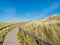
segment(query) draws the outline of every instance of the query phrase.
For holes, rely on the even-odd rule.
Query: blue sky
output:
[[[60,0],[0,0],[0,22],[12,21],[23,20],[37,20],[50,16],[57,14],[60,14]]]

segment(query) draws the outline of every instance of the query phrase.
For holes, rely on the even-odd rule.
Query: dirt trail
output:
[[[14,29],[7,34],[4,41],[3,45],[20,45],[20,44],[17,38],[17,34],[19,29],[17,28]]]

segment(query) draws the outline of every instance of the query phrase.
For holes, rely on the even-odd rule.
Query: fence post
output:
[[[27,36],[25,32],[24,33],[24,40],[26,44],[27,45],[28,45],[26,38],[26,36]]]
[[[35,45],[41,45],[41,43],[39,43],[39,42],[36,38],[35,41]]]

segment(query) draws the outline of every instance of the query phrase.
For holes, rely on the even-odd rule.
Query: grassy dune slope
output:
[[[8,25],[8,23],[6,23],[0,22],[0,28],[6,25]]]
[[[41,20],[30,22],[21,27],[22,29],[27,31],[32,34],[35,35],[41,39],[42,39],[53,44],[54,45],[60,45],[60,15],[54,15],[56,16],[52,16]],[[29,42],[28,39],[27,42]]]

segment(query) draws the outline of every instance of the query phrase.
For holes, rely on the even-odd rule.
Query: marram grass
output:
[[[33,22],[31,22],[24,25],[24,26],[21,27],[24,30],[30,33],[30,34],[32,34],[45,41],[46,41],[54,45],[60,45],[60,19],[59,16],[53,16],[46,19],[46,20],[43,20],[43,21],[33,21]],[[33,38],[29,37],[29,35],[27,35],[27,37],[25,39],[28,44],[28,45],[35,45],[35,42]],[[26,45],[24,41],[22,41],[22,45]],[[20,35],[22,35],[22,33],[20,32]],[[24,35],[23,35],[23,39],[24,39]],[[41,45],[44,45],[44,44],[41,44]],[[20,40],[21,38],[19,39]],[[52,18],[50,19],[50,18]],[[20,37],[20,36],[19,36]],[[21,42],[21,41],[20,41]]]

